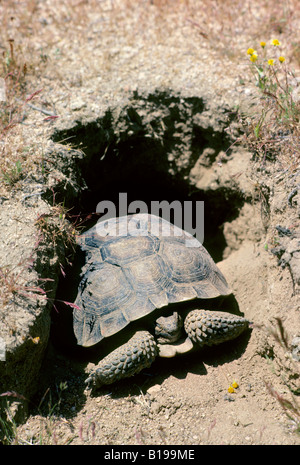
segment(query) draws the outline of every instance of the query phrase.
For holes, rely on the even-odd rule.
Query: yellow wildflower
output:
[[[237,382],[235,380],[232,384],[233,389],[234,388],[238,388],[239,386]]]
[[[235,392],[233,387],[231,386],[228,388],[228,392],[231,393]]]
[[[255,51],[253,48],[248,48],[247,53],[248,55],[252,55]]]
[[[269,59],[268,61],[268,65],[273,66],[274,64],[274,59]]]
[[[262,41],[261,40],[260,44],[263,49],[266,45],[266,42]]]
[[[281,63],[283,63],[285,60],[286,59],[282,56],[281,56],[278,58]]]
[[[40,337],[34,337],[36,338],[32,338],[32,342],[35,344],[38,344],[40,341]]]
[[[281,44],[277,39],[273,39],[271,42],[272,45],[277,46],[281,45]]]
[[[251,54],[250,59],[252,63],[253,61],[253,63],[257,60],[258,56],[256,51],[255,51]]]

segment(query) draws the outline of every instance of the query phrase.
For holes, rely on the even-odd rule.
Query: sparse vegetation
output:
[[[76,237],[77,231],[74,223],[67,219],[71,217],[68,215],[68,211],[63,204],[58,204],[51,207],[50,213],[39,215],[35,223],[38,231],[41,236],[43,241],[47,241],[48,243],[53,244],[54,248],[58,244],[63,244],[66,250],[73,249],[74,251],[76,244]]]
[[[67,219],[68,212],[61,203],[50,208],[50,212],[40,215],[36,221],[37,237],[33,251],[28,258],[22,260],[14,266],[4,266],[0,267],[0,302],[5,305],[16,296],[21,296],[25,298],[37,298],[41,296],[48,298],[46,291],[39,285],[30,284],[22,277],[35,265],[35,256],[36,252],[42,243],[46,243],[53,248],[62,247],[67,251],[74,251],[76,243],[76,237],[77,231],[74,224]],[[44,278],[40,281],[46,281],[51,279]],[[61,264],[61,271],[63,274],[63,268]]]
[[[58,437],[56,431],[57,425],[60,421],[61,404],[63,401],[63,393],[68,389],[67,382],[62,382],[56,386],[55,401],[53,399],[50,389],[47,389],[37,407],[37,411],[41,412],[46,409],[47,413],[46,415],[41,416],[39,431],[36,436],[19,437],[18,432],[18,427],[11,407],[8,403],[2,410],[2,415],[0,415],[0,440],[2,444],[9,445],[64,445],[72,442],[72,436],[65,439]],[[0,395],[6,399],[11,398],[17,399],[21,396],[13,392],[8,392]]]
[[[292,171],[296,168],[300,158],[300,134],[299,130],[300,106],[299,92],[300,84],[294,72],[286,62],[281,50],[282,46],[278,39],[273,39],[268,43],[261,41],[259,47],[253,48],[248,48],[249,64],[258,91],[257,100],[252,109],[252,116],[241,114],[241,121],[245,129],[245,136],[246,144],[259,160],[263,162],[267,159],[272,160],[278,159]]]
[[[266,326],[260,326],[259,330],[264,331],[275,342],[276,348],[276,356],[273,360],[269,359],[271,368],[276,376],[279,376],[288,392],[283,394],[278,392],[271,382],[267,382],[266,385],[267,389],[270,394],[279,404],[291,422],[293,430],[300,435],[300,405],[297,397],[300,395],[300,370],[299,372],[300,363],[298,359],[293,357],[293,352],[290,335],[289,337],[280,318],[277,318],[273,325]]]
[[[0,300],[4,305],[6,304],[17,295],[21,295],[26,298],[31,298],[35,296],[45,295],[45,291],[40,287],[35,286],[31,286],[26,283],[22,284],[20,282],[20,277],[24,271],[23,267],[17,266],[18,270],[17,272],[7,267],[0,268],[0,284],[1,288],[0,295]]]

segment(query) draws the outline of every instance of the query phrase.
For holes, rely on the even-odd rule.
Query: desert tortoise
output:
[[[97,344],[101,341],[106,345],[113,340],[116,348],[106,355],[91,372],[86,382],[91,387],[98,387],[133,375],[150,366],[156,356],[169,357],[189,351],[196,346],[213,345],[238,337],[248,326],[248,322],[245,318],[221,311],[203,310],[201,303],[209,299],[232,294],[224,277],[205,248],[192,235],[156,216],[145,214],[134,214],[100,222],[80,237],[81,248],[88,253],[73,311],[73,328],[78,344],[87,347]],[[125,339],[121,340],[121,334],[125,331]],[[191,310],[190,302],[194,303]]]

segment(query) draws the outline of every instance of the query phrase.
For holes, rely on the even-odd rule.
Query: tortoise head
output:
[[[175,342],[179,340],[182,334],[183,320],[181,316],[180,316],[178,312],[174,312],[167,316],[162,316],[156,319],[155,332],[156,340],[161,344],[169,344]]]

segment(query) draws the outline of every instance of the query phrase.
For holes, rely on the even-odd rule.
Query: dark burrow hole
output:
[[[116,115],[109,109],[102,118],[87,122],[77,122],[69,129],[55,132],[52,139],[56,142],[65,141],[75,147],[81,148],[85,156],[75,161],[77,176],[81,178],[79,184],[86,185],[80,192],[69,198],[64,181],[55,194],[56,201],[62,201],[76,219],[78,214],[84,219],[96,210],[97,204],[102,201],[111,201],[117,208],[116,212],[118,217],[119,193],[126,193],[128,205],[135,200],[144,201],[151,214],[151,202],[178,201],[183,205],[188,200],[195,207],[197,201],[204,201],[204,245],[215,261],[221,260],[226,243],[222,229],[223,224],[236,218],[244,201],[243,195],[222,186],[218,189],[208,187],[203,191],[196,188],[189,179],[189,173],[205,149],[210,149],[212,164],[221,151],[230,155],[230,140],[225,130],[235,118],[235,114],[227,108],[221,113],[217,129],[212,126],[202,127],[198,117],[206,109],[202,99],[194,97],[184,99],[178,96],[171,96],[164,92],[157,92],[144,97],[134,94],[132,102]],[[93,222],[86,222],[86,228],[91,226]],[[94,216],[94,222],[100,217]],[[50,192],[51,200],[54,193]]]
[[[178,202],[190,201],[195,205],[197,201],[204,201],[204,245],[216,262],[221,260],[226,243],[223,233],[223,224],[236,218],[244,201],[241,194],[226,188],[198,190],[191,182],[188,174],[206,148],[210,149],[213,162],[221,150],[230,154],[230,141],[225,130],[235,116],[228,110],[224,111],[224,121],[220,121],[217,130],[212,126],[202,127],[199,121],[199,117],[205,108],[203,101],[198,98],[183,99],[178,96],[171,97],[164,93],[155,93],[145,98],[136,94],[129,105],[116,114],[112,111],[107,111],[103,117],[92,121],[75,123],[71,129],[54,132],[53,138],[55,142],[65,141],[72,144],[75,155],[77,148],[83,149],[84,157],[78,157],[72,165],[72,169],[76,169],[77,180],[84,188],[74,196],[70,195],[60,186],[55,193],[56,202],[62,201],[71,211],[73,216],[80,215],[83,219],[94,212],[98,203],[102,201],[112,201],[117,208],[118,217],[119,193],[126,193],[128,206],[131,202],[138,200],[145,202],[151,214],[151,202],[156,201]],[[62,300],[75,301],[79,276],[75,278],[72,270],[71,290],[64,277],[60,280],[57,293],[57,301]],[[56,155],[61,157],[64,164],[69,169],[68,155],[63,151]],[[92,220],[85,223],[86,228],[92,226],[99,217],[94,215]],[[81,263],[79,257],[77,263],[79,270]]]

